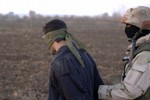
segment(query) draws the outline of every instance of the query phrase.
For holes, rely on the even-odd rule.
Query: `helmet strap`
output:
[[[133,67],[132,66],[133,55],[136,47],[136,42],[140,34],[141,35],[142,34],[142,30],[141,29],[137,32],[136,33],[132,39],[132,48],[130,54],[129,64],[129,68]]]

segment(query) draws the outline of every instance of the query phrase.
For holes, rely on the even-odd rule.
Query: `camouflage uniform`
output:
[[[150,100],[150,34],[147,35],[142,37],[140,37],[136,42],[136,46],[138,47],[135,51],[133,56],[132,65],[129,69],[128,64],[129,66],[128,62],[125,66],[126,74],[126,76],[123,81],[122,80],[120,84],[112,85],[100,85],[98,91],[99,99],[103,99],[122,100],[127,100],[131,99],[142,100]],[[131,8],[128,10],[127,11],[121,21],[122,21],[122,23],[133,25],[138,27],[141,29],[143,29],[150,30],[150,8],[141,6],[136,8]],[[131,44],[128,48],[130,50],[131,48]]]

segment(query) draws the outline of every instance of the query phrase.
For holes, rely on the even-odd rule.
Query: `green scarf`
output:
[[[83,44],[76,38],[70,33],[68,33],[66,29],[58,29],[60,30],[55,30],[48,33],[43,36],[43,37],[48,45],[48,47],[51,47],[53,43],[56,39],[61,38],[63,39],[63,37],[66,41],[66,43],[69,49],[77,59],[82,66],[85,67],[84,62],[75,46],[74,45],[73,43],[75,43],[77,47],[82,49],[85,50],[86,50]]]

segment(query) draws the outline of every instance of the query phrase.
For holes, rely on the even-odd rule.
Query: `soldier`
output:
[[[130,8],[125,14],[121,21],[123,23],[126,25],[125,30],[125,32],[128,38],[131,43],[127,50],[127,54],[129,54],[130,51],[130,58],[128,59],[124,69],[124,74],[123,72],[121,83],[114,85],[100,85],[98,91],[99,99],[103,99],[120,100],[127,100],[131,99],[140,100],[150,100],[150,8],[142,6],[141,6],[134,8]]]
[[[50,74],[49,91],[49,96],[48,100],[98,100],[98,93],[97,93],[99,85],[103,84],[103,82],[100,77],[97,70],[95,62],[86,50],[80,41],[75,38],[72,34],[67,31],[67,27],[65,23],[62,21],[58,19],[54,19],[46,24],[43,29],[44,33],[44,38],[48,45],[49,49],[54,56],[51,62]]]

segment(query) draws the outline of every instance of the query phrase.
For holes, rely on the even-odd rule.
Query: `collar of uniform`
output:
[[[136,47],[140,46],[141,45],[150,41],[150,32],[149,34],[140,38],[136,41]],[[130,44],[127,49],[127,51],[130,51],[132,47],[132,44]]]
[[[61,47],[60,47],[56,53],[53,57],[51,62],[51,66],[55,60],[66,53],[67,51],[68,53],[69,49],[66,45]]]

